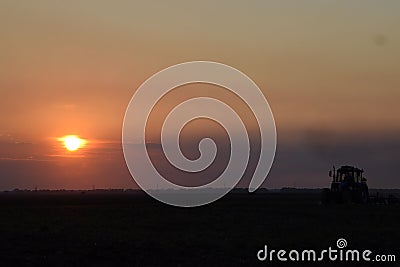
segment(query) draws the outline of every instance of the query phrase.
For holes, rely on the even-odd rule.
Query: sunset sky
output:
[[[156,3],[128,1],[12,1],[2,0],[0,6],[0,191],[16,188],[82,189],[101,188],[136,188],[124,162],[121,145],[122,124],[126,107],[135,91],[148,77],[169,66],[187,61],[204,60],[220,62],[238,68],[256,82],[268,100],[276,121],[278,140],[275,162],[264,187],[277,188],[285,186],[308,187],[328,187],[330,179],[326,174],[332,165],[353,164],[365,169],[370,188],[400,188],[400,181],[397,168],[400,150],[400,15],[400,2],[396,0],[376,1],[333,1],[328,0],[286,1],[160,1]],[[159,111],[165,113],[182,100],[201,94],[220,98],[237,105],[239,110],[246,113],[246,108],[216,86],[194,85],[178,89],[160,104]],[[69,152],[58,139],[66,135],[77,135],[88,141],[84,148]],[[158,126],[149,128],[149,142],[157,143]],[[193,125],[186,136],[203,135],[202,127]],[[223,131],[210,125],[211,132],[217,138],[224,138]],[[185,143],[190,155],[197,136]],[[221,156],[221,161],[210,172],[219,173],[225,157]],[[246,186],[250,174],[248,173],[239,186]],[[161,117],[153,114],[154,126]],[[198,178],[210,179],[209,173]],[[220,153],[226,156],[223,146]]]

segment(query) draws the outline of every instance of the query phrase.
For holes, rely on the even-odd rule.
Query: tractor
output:
[[[368,193],[367,179],[363,175],[364,170],[351,166],[342,166],[336,170],[333,166],[333,170],[329,171],[329,176],[332,177],[331,188],[327,188],[323,189],[322,204],[337,203],[367,203],[369,198]]]

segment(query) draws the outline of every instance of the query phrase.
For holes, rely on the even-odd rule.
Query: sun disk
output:
[[[63,142],[63,143],[65,147],[68,151],[75,151],[85,146],[87,142],[86,140],[82,139],[78,136],[74,135],[68,135],[61,138],[59,138],[59,141]]]

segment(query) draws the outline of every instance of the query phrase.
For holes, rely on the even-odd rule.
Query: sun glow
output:
[[[67,135],[58,139],[59,141],[63,142],[65,148],[69,151],[75,151],[85,146],[87,142],[85,139],[81,139],[79,136],[75,135]]]

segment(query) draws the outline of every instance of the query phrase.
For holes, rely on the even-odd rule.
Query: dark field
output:
[[[266,243],[270,249],[300,250],[305,249],[321,250],[330,247],[336,248],[336,240],[341,237],[347,240],[349,249],[369,249],[375,254],[395,254],[398,265],[400,258],[399,247],[400,235],[400,205],[340,205],[324,207],[319,204],[319,194],[310,193],[292,194],[231,194],[216,202],[206,206],[197,208],[175,208],[162,204],[143,194],[127,192],[114,193],[80,192],[63,193],[12,192],[0,194],[0,238],[1,266],[49,265],[76,266],[119,266],[123,265],[136,266],[252,266],[278,266],[277,258],[274,262],[258,262],[256,255],[258,250],[262,249]],[[292,266],[314,266],[311,262],[285,264]],[[322,262],[319,266],[338,266],[340,262]],[[382,263],[379,266],[392,266],[396,264]],[[346,267],[355,263],[345,263]],[[358,266],[367,266],[364,262]]]

